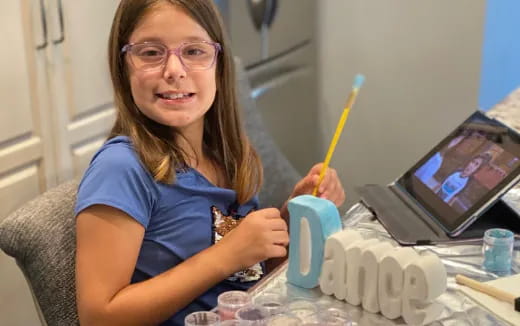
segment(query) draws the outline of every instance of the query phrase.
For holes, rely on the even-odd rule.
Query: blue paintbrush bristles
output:
[[[360,74],[357,74],[355,77],[353,87],[353,89],[357,89],[361,88],[362,84],[363,84],[365,79],[364,75]]]

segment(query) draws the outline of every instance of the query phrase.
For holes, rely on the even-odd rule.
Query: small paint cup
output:
[[[186,316],[184,322],[185,326],[215,326],[220,325],[220,317],[216,313],[207,311],[197,311],[199,312],[194,312]]]
[[[222,321],[223,320],[230,320],[235,319],[235,315],[238,310],[243,307],[251,305],[251,296],[247,292],[241,291],[230,291],[222,293],[218,296],[217,301],[218,308],[217,309]]]
[[[268,311],[269,315],[274,315],[282,313],[285,311],[285,298],[279,294],[271,293],[266,293],[259,296],[255,297],[253,301],[256,305],[263,306]]]
[[[266,322],[269,317],[269,313],[264,307],[257,305],[250,305],[241,308],[235,313],[235,318],[241,322],[240,326],[241,325],[248,326],[253,326],[266,325]]]
[[[289,303],[287,306],[287,312],[295,316],[301,320],[305,322],[314,322],[318,313],[318,306],[312,302],[308,300],[303,299],[299,299]]]
[[[494,228],[495,229],[490,229],[485,232],[483,242],[483,248],[482,248],[484,259],[483,266],[485,270],[492,272],[502,272],[506,273],[510,271],[512,262],[514,242],[514,233],[506,229]]]

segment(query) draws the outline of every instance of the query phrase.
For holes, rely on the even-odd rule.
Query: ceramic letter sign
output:
[[[345,300],[352,305],[362,305],[365,310],[372,313],[380,312],[390,320],[402,316],[406,324],[421,325],[429,323],[439,316],[442,311],[442,306],[432,301],[446,291],[447,279],[445,267],[436,255],[420,255],[411,248],[394,248],[390,243],[372,239],[363,239],[359,232],[352,230],[341,230],[341,222],[338,211],[332,202],[305,194],[289,201],[288,208],[290,215],[290,236],[289,263],[287,274],[287,281],[302,288],[315,288],[319,283],[322,293],[333,296],[340,300]]]

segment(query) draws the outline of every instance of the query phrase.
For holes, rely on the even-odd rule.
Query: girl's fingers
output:
[[[330,169],[324,178],[319,188],[319,197],[322,198],[327,199],[331,201],[337,205],[335,206],[339,206],[345,201],[345,195],[344,190],[338,177],[337,173],[335,169]]]
[[[308,177],[305,177],[299,181],[295,186],[293,191],[293,195],[290,197],[297,196],[300,194],[301,190],[305,188],[305,184],[308,183]]]
[[[331,193],[325,192],[324,194],[320,195],[320,199],[321,198],[329,200],[335,204],[336,207],[341,206],[341,203],[342,205],[344,199],[341,199],[344,197],[340,194],[342,193]]]
[[[311,193],[318,182],[319,176],[315,175],[309,175],[305,177],[296,185],[295,190],[295,195],[299,195],[304,194]]]
[[[319,188],[319,192],[322,193],[326,191],[330,192],[334,190],[335,184],[339,182],[337,175],[336,170],[331,168],[328,168],[326,173],[321,183]]]
[[[334,199],[332,200],[336,205],[337,206],[341,206],[343,203],[345,199],[345,195],[344,190],[340,185],[337,190],[334,193]]]
[[[331,182],[332,182],[330,169],[327,169],[327,171],[320,185],[319,192],[323,192],[330,189],[331,185],[330,186]]]
[[[267,253],[267,256],[271,258],[272,257],[285,257],[287,254],[287,250],[285,246],[279,245],[271,245]]]
[[[317,182],[318,177],[315,175],[308,175],[310,176],[306,176],[303,180],[304,181],[301,188],[304,189],[311,187],[314,187]]]
[[[342,187],[338,177],[337,171],[333,168],[327,167],[322,181],[318,184],[321,170],[323,167],[323,163],[318,163],[311,168],[308,174],[295,185],[294,191],[292,197],[304,194],[309,194],[313,192],[315,187],[318,186],[318,197],[328,199],[334,202],[342,202],[344,196]]]
[[[289,243],[289,236],[287,232],[285,231],[275,231],[272,233],[273,239],[273,243],[279,245],[287,246]]]
[[[307,175],[311,175],[318,174],[318,176],[321,172],[322,166],[323,168],[323,163],[319,163],[317,164],[316,164],[312,167]]]
[[[310,179],[311,179],[310,187],[311,186],[313,188],[318,185],[319,179],[319,174],[314,174],[316,175],[312,175]]]
[[[282,218],[279,218],[268,221],[270,222],[269,226],[272,231],[277,232],[279,231],[286,232],[288,228],[287,229],[287,224]]]

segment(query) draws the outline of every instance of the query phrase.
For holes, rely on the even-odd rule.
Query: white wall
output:
[[[389,1],[373,0],[320,0],[318,31],[321,124],[325,134],[323,148],[327,149],[356,73],[362,73],[367,77],[352,111],[331,163],[339,172],[346,189],[348,205],[358,199],[353,189],[357,186],[368,183],[389,183],[411,166],[437,142],[467,116],[477,108],[480,73],[485,0],[393,0]]]

